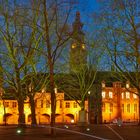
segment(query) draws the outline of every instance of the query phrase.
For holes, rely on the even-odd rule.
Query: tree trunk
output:
[[[31,121],[32,119],[31,125],[37,125],[36,117],[35,108],[35,104],[34,97],[32,96],[28,97],[30,98],[31,112]]]
[[[55,116],[56,104],[56,100],[55,97],[56,99],[54,89],[55,88],[54,85],[54,77],[53,70],[53,66],[50,62],[50,81],[51,95],[51,134],[54,135],[55,134],[54,131],[53,126],[54,128],[55,122]]]
[[[19,97],[18,100],[18,112],[19,112],[18,125],[21,127],[25,127],[25,120],[24,107],[24,101],[23,97]]]
[[[55,97],[56,99],[54,89],[55,88],[54,85],[54,67],[53,67],[54,65],[52,51],[52,47],[50,42],[49,29],[48,14],[46,3],[48,1],[44,0],[43,3],[43,8],[45,27],[45,36],[46,40],[44,41],[46,41],[47,55],[48,61],[47,59],[48,63],[49,71],[50,76],[49,74],[50,85],[51,99],[51,135],[52,135],[56,134],[54,132],[54,128],[53,128],[55,124],[55,111],[56,105],[55,100],[56,102]]]
[[[139,101],[138,110],[139,116],[138,121],[138,125],[140,125],[140,95],[139,97]]]
[[[20,71],[17,66],[16,64],[15,68],[16,76],[17,90],[18,104],[18,113],[19,111],[18,125],[21,127],[25,127],[25,121],[24,106],[24,94],[22,93],[22,89],[20,77]]]

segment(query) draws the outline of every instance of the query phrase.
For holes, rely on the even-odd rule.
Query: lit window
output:
[[[9,107],[9,102],[5,102],[5,107]]]
[[[133,94],[133,98],[136,99],[137,99],[137,95],[135,94]]]
[[[73,104],[74,109],[75,108],[77,108],[77,103],[75,101]]]
[[[66,102],[65,106],[66,108],[70,108],[70,103],[68,102]]]
[[[130,87],[129,83],[126,83],[126,88],[129,88]]]
[[[105,98],[105,92],[103,90],[102,94],[102,98]]]
[[[137,112],[137,104],[134,104],[134,112]]]
[[[121,94],[122,98],[123,100],[124,98],[124,93]]]
[[[127,104],[127,112],[131,113],[130,112],[130,104]]]
[[[126,99],[130,99],[130,93],[128,92],[126,92]]]
[[[113,98],[113,94],[110,90],[109,94],[109,98]]]
[[[13,102],[12,105],[13,108],[16,108],[17,107],[17,103],[15,102]]]

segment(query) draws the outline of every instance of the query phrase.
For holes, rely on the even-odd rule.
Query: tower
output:
[[[83,23],[81,23],[80,18],[80,13],[78,12],[76,12],[75,21],[73,23],[72,39],[72,41],[70,51],[70,70],[73,71],[77,70],[86,65],[87,59],[87,52],[84,39],[85,37],[85,35],[83,31],[82,32]]]

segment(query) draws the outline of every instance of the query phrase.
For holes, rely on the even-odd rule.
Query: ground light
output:
[[[72,118],[71,123],[74,123],[74,120]]]
[[[90,128],[85,129],[88,131],[90,131]]]
[[[17,129],[16,133],[19,134],[23,133],[22,132],[22,130],[21,129]]]
[[[16,130],[16,134],[19,135],[25,134],[24,133],[24,128],[18,127]]]
[[[69,127],[66,125],[63,126],[68,129]]]

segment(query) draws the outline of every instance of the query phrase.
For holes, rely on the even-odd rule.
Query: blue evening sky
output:
[[[81,20],[84,24],[83,30],[84,29],[85,30],[89,30],[90,27],[91,29],[90,25],[92,24],[93,20],[93,16],[92,16],[94,12],[98,11],[99,9],[99,3],[97,1],[99,0],[79,0],[79,4],[75,7],[75,11],[80,11],[81,15]]]

